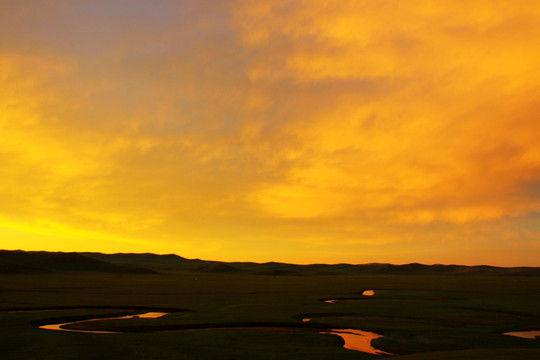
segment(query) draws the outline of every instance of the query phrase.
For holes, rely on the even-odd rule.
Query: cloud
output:
[[[0,4],[0,104],[1,224],[14,231],[60,233],[72,250],[86,246],[76,236],[112,239],[95,250],[119,249],[127,241],[144,251],[175,252],[185,256],[251,260],[326,261],[459,261],[459,248],[471,242],[470,249],[486,255],[485,261],[501,263],[506,245],[515,260],[538,241],[538,229],[520,230],[540,208],[537,188],[540,178],[538,63],[540,54],[534,41],[539,35],[540,7],[529,1],[479,1],[456,5],[454,1],[397,3],[392,1],[203,1],[55,2],[45,8],[38,2]]]
[[[534,24],[539,6],[531,5],[524,9],[498,2],[478,2],[458,8],[448,1],[432,6],[422,1],[393,6],[388,2],[351,2],[329,3],[319,6],[296,2],[255,4],[248,1],[237,12],[237,24],[247,45],[264,54],[263,59],[279,57],[280,63],[264,61],[253,63],[251,75],[257,81],[286,81],[293,90],[301,84],[311,97],[313,113],[302,119],[292,119],[287,125],[300,139],[301,157],[310,157],[312,161],[291,171],[290,184],[270,185],[259,199],[269,211],[288,216],[339,216],[356,211],[367,212],[376,217],[388,215],[388,221],[474,221],[527,213],[539,205],[533,198],[514,199],[510,193],[536,175],[538,145],[530,134],[538,133],[535,106],[539,100],[537,92],[531,92],[539,82],[534,70],[540,55],[526,33],[540,31]],[[329,81],[356,85],[346,87],[346,91],[319,95],[318,87],[326,87]]]

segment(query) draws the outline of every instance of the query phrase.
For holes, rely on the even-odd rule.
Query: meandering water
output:
[[[66,331],[70,332],[89,333],[116,333],[118,332],[106,331],[99,331],[83,330],[64,328],[64,326],[81,323],[105,320],[127,319],[140,318],[158,318],[163,316],[167,314],[162,312],[148,312],[146,313],[132,315],[116,317],[103,318],[99,318],[62,323],[56,324],[52,324],[39,326],[40,329],[51,330]]]
[[[340,336],[345,341],[344,348],[351,350],[359,351],[372,354],[381,355],[394,355],[375,348],[371,345],[372,340],[382,337],[382,335],[370,332],[363,331],[356,329],[331,329],[327,331],[320,331],[319,334],[328,334]],[[114,317],[102,318],[98,318],[46,325],[39,326],[40,329],[83,333],[112,334],[120,332],[90,330],[70,329],[65,326],[69,325],[106,320],[114,320],[140,318],[158,318],[168,314],[161,312],[149,312],[140,314]],[[272,330],[292,331],[291,328],[280,327],[270,328],[260,327],[256,328],[252,327],[246,327],[243,329]],[[192,329],[195,330],[210,330],[219,328],[205,328],[203,329]],[[312,321],[308,317],[301,320],[307,322]]]
[[[511,332],[507,332],[502,334],[505,335],[523,338],[531,339],[535,339],[539,337],[540,337],[540,331],[536,330],[537,331],[531,331]]]
[[[363,352],[372,354],[381,355],[395,355],[390,353],[379,350],[375,348],[371,345],[372,340],[382,337],[384,336],[382,335],[371,332],[368,332],[355,329],[333,329],[327,332],[320,332],[323,334],[331,334],[340,336],[345,341],[344,348]]]

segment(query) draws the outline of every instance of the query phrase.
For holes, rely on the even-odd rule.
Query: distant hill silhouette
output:
[[[396,275],[490,275],[513,276],[540,276],[540,267],[499,267],[483,265],[475,266],[453,265],[427,265],[416,263],[401,265],[375,263],[355,265],[351,264],[318,264],[302,265],[274,262],[261,263],[247,262],[230,262],[208,261],[197,259],[187,259],[174,254],[160,255],[150,253],[138,254],[125,253],[109,254],[87,252],[79,253],[71,252],[17,251],[0,250],[0,274],[18,274],[42,272],[100,272],[123,273],[138,273],[155,274],[160,272],[177,271],[234,274],[244,274],[276,276],[381,274]]]
[[[12,251],[0,250],[0,273],[23,273],[46,272],[61,272],[68,271],[91,272],[107,272],[148,273],[156,273],[155,270],[137,266],[121,266],[86,256],[79,253],[69,252],[19,251]]]
[[[241,270],[225,263],[218,263],[216,264],[209,264],[201,267],[196,270],[199,271],[204,272],[223,273],[235,273],[243,271]]]

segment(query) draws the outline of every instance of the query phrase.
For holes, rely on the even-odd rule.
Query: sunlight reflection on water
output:
[[[70,322],[63,323],[59,324],[52,324],[39,326],[40,329],[51,330],[63,331],[85,333],[106,333],[110,334],[119,332],[105,331],[80,330],[74,329],[69,329],[62,327],[69,325],[79,323],[83,323],[95,321],[108,320],[128,319],[137,318],[158,318],[163,316],[168,313],[156,312],[149,312],[147,313],[117,317],[99,318]]]
[[[337,335],[341,337],[345,341],[344,348],[363,352],[372,354],[381,355],[394,355],[375,348],[371,346],[371,341],[378,338],[383,336],[375,333],[369,332],[353,329],[333,329],[327,332],[320,332],[323,334],[328,334]]]
[[[323,334],[328,334],[340,336],[345,341],[344,348],[351,350],[359,351],[372,354],[381,355],[394,355],[377,349],[371,346],[371,341],[382,336],[378,334],[354,329],[331,329],[320,333]],[[61,331],[85,333],[103,333],[110,334],[117,333],[119,332],[107,331],[81,330],[64,328],[64,326],[81,323],[105,320],[129,319],[138,318],[144,319],[149,318],[158,318],[168,314],[161,312],[148,312],[146,313],[117,317],[99,318],[84,320],[56,324],[52,324],[39,326],[40,329]],[[305,318],[301,320],[306,323],[313,319]],[[209,327],[209,329],[196,329],[199,330],[216,330]],[[260,328],[260,330],[268,330],[272,328]],[[280,330],[291,330],[284,328]]]
[[[522,332],[511,332],[503,333],[503,335],[505,335],[523,338],[531,339],[535,339],[538,337],[540,337],[540,331],[524,331]]]

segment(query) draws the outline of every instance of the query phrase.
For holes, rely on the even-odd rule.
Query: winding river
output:
[[[149,312],[145,313],[118,317],[99,318],[70,322],[55,324],[51,324],[39,326],[40,329],[51,330],[66,331],[70,332],[89,333],[117,333],[119,332],[103,331],[98,331],[82,330],[70,329],[63,327],[65,326],[75,324],[105,320],[127,319],[140,318],[158,318],[163,316],[167,314],[162,312]]]
[[[344,348],[346,349],[379,355],[394,355],[375,348],[371,345],[372,340],[382,337],[382,335],[370,332],[363,331],[356,329],[332,329],[325,331],[319,331],[320,334],[328,334],[340,336],[344,341]],[[158,318],[168,314],[163,312],[147,312],[139,314],[116,317],[100,318],[88,319],[62,323],[41,325],[39,329],[72,332],[102,334],[116,334],[120,332],[72,329],[67,328],[68,325],[107,320],[116,320],[140,318]],[[266,328],[262,327],[255,328],[247,326],[243,329],[270,330],[291,331],[291,328],[281,327]],[[201,330],[223,329],[225,328],[206,328],[202,329],[190,329],[190,331]],[[303,322],[307,322],[312,319],[302,319]]]

